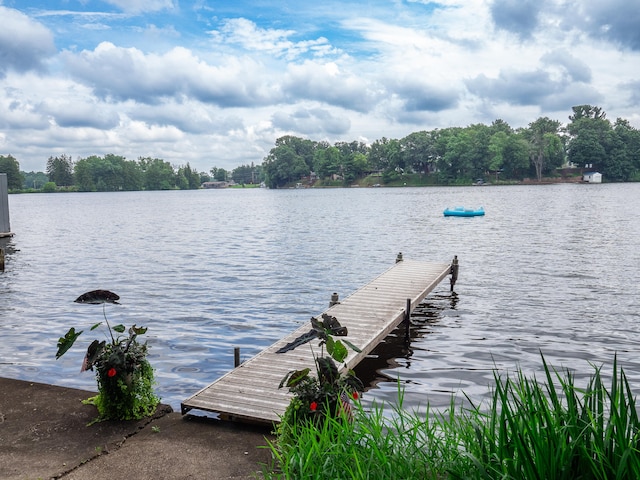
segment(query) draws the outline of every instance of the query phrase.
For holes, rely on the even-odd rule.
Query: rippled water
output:
[[[495,187],[338,189],[273,191],[255,189],[112,193],[14,195],[9,198],[13,238],[1,240],[8,253],[5,273],[0,274],[0,376],[95,390],[93,374],[79,372],[87,336],[59,361],[54,360],[57,338],[71,326],[85,329],[102,318],[102,307],[72,303],[80,293],[102,287],[120,294],[122,306],[107,305],[106,314],[112,323],[147,325],[152,363],[157,370],[158,392],[173,407],[232,368],[234,346],[241,346],[244,361],[326,308],[332,291],[346,296],[390,267],[399,251],[407,258],[443,262],[460,257],[460,276],[453,296],[447,279],[435,290],[413,320],[411,345],[407,348],[400,332],[387,340],[357,373],[376,386],[365,398],[394,399],[398,377],[406,384],[406,405],[448,405],[452,393],[463,391],[473,399],[485,398],[495,370],[541,372],[540,351],[553,366],[574,368],[578,380],[593,372],[592,363],[610,369],[616,353],[635,389],[640,393],[640,272],[640,184],[607,184]],[[486,217],[466,218],[442,217],[443,208],[456,205],[485,206]]]

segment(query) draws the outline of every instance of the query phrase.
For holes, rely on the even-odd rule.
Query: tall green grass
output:
[[[600,368],[596,368],[585,388],[578,388],[570,371],[560,373],[548,366],[543,357],[544,379],[528,378],[519,370],[513,377],[494,374],[495,383],[489,404],[464,407],[452,400],[449,408],[442,412],[428,411],[422,415],[404,410],[402,390],[390,416],[385,415],[383,407],[374,405],[368,413],[357,405],[353,422],[345,416],[327,417],[319,424],[292,425],[288,435],[269,445],[275,463],[265,468],[263,474],[268,479],[443,479],[447,478],[492,479],[640,479],[640,424],[634,398],[626,376],[615,360],[609,389],[605,387]]]

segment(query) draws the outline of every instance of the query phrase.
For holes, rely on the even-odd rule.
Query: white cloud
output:
[[[258,52],[280,58],[291,60],[308,53],[318,56],[322,56],[339,53],[337,49],[331,46],[326,38],[322,37],[310,40],[293,41],[288,38],[296,34],[295,30],[269,29],[259,28],[254,22],[244,18],[236,18],[223,21],[221,29],[208,32],[215,42],[232,45],[237,45],[250,52]]]
[[[176,47],[163,54],[146,54],[134,47],[126,48],[118,47],[109,42],[102,42],[94,51],[70,52],[63,52],[62,57],[69,71],[79,81],[93,88],[95,94],[102,98],[120,101],[130,99],[143,103],[152,104],[160,103],[168,98],[179,98],[185,96],[209,103],[225,106],[249,106],[272,102],[279,94],[277,89],[265,83],[261,65],[248,57],[240,57],[224,56],[219,65],[211,65],[197,57],[189,50],[183,47]]]
[[[290,64],[283,80],[283,87],[291,101],[298,99],[310,99],[347,109],[363,112],[370,110],[378,100],[378,94],[374,83],[366,78],[344,70],[336,62],[326,62],[306,61],[301,64]]]
[[[25,72],[33,70],[38,71],[44,71],[46,62],[55,52],[55,48],[52,34],[46,27],[30,18],[21,12],[0,5],[0,18],[2,18],[2,26],[0,30],[0,79],[9,71]]]
[[[190,9],[169,0],[130,1],[114,0],[104,11],[72,10],[66,0],[50,0],[50,10],[36,11],[0,6],[0,16],[13,20],[0,33],[0,120],[3,152],[15,155],[24,170],[42,170],[49,156],[64,153],[75,157],[113,153],[132,158],[151,156],[206,171],[214,165],[226,168],[263,160],[279,135],[291,134],[328,142],[402,137],[414,131],[504,119],[515,127],[524,126],[542,115],[566,122],[572,105],[587,103],[601,105],[610,118],[623,117],[640,127],[638,84],[640,49],[636,48],[639,1],[613,0],[616,12],[597,0],[544,0],[540,2],[504,0],[373,1],[364,10],[361,4],[329,0],[322,4],[255,4],[240,0]]]

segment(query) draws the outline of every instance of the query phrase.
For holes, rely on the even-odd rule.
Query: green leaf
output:
[[[288,379],[285,385],[290,388],[296,385],[301,381],[309,375],[310,369],[308,368],[304,368],[306,369],[289,372],[287,375]]]
[[[146,333],[147,332],[147,328],[145,327],[136,327],[135,323],[130,329],[131,332],[137,335],[142,335]]]
[[[331,357],[338,362],[343,362],[345,358],[346,358],[348,354],[348,350],[340,340],[335,341],[332,354],[330,352]],[[329,351],[328,347],[327,349],[328,353]]]
[[[335,347],[336,341],[330,336],[329,335],[326,339],[326,345],[327,353],[331,356],[333,356],[333,354]]]
[[[120,324],[113,327],[112,326],[112,330],[116,331],[118,333],[123,333],[126,329],[126,327],[124,325]]]
[[[92,331],[99,327],[102,323],[103,322],[98,322],[100,323],[97,323],[90,328],[90,331]]]
[[[341,340],[354,351],[358,353],[360,353],[363,351],[349,341],[345,339]]]
[[[58,350],[56,354],[56,359],[60,358],[64,353],[69,350],[76,340],[84,331],[75,332],[75,328],[71,327],[64,337],[60,337],[57,344]]]

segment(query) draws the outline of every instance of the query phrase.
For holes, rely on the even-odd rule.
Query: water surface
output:
[[[405,384],[408,406],[448,405],[452,393],[463,391],[473,399],[485,399],[495,368],[504,373],[519,368],[532,373],[541,372],[540,351],[553,366],[573,368],[579,380],[593,372],[592,364],[610,368],[616,353],[635,389],[640,392],[639,329],[640,313],[640,184],[603,184],[495,187],[269,190],[265,189],[15,195],[9,197],[13,238],[2,242],[8,252],[6,270],[0,277],[0,376],[95,390],[92,373],[79,374],[84,348],[97,332],[83,335],[72,350],[56,362],[56,340],[71,326],[84,329],[103,318],[102,306],[73,304],[74,298],[91,289],[104,288],[120,294],[122,306],[108,305],[105,312],[111,322],[147,326],[152,362],[157,371],[158,391],[164,402],[178,409],[180,402],[233,367],[233,347],[240,346],[244,361],[324,310],[333,291],[346,296],[393,265],[397,252],[414,259],[449,263],[457,254],[461,271],[453,296],[447,279],[436,288],[413,321],[412,340],[408,348],[398,337],[388,339],[359,373],[375,386],[365,398],[395,399],[397,377]],[[457,205],[485,207],[485,217],[463,218],[443,217],[443,208]]]

